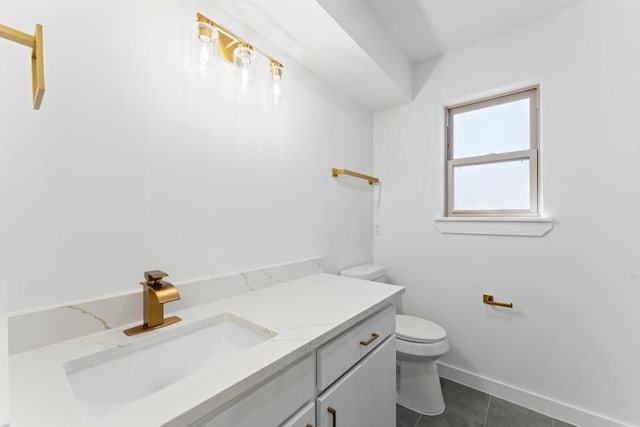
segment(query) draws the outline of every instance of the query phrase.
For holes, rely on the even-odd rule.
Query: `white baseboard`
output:
[[[453,381],[530,409],[535,411],[580,427],[635,427],[629,424],[562,402],[507,384],[443,363],[438,363],[438,367],[440,376]]]

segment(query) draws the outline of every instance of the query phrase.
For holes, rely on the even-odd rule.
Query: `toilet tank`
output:
[[[386,283],[386,267],[384,266],[372,264],[362,264],[341,271],[341,275],[354,278],[379,282]]]

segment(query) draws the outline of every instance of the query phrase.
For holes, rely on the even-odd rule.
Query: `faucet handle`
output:
[[[146,282],[150,284],[154,284],[158,282],[162,279],[169,276],[168,275],[168,274],[159,270],[151,270],[153,271],[148,271],[144,273],[145,278]]]

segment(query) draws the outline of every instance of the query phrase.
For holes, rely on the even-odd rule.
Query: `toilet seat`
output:
[[[413,316],[397,314],[396,317],[396,337],[402,340],[417,343],[428,344],[435,343],[445,340],[447,335],[445,330],[439,325],[429,320]]]
[[[446,339],[433,343],[418,343],[404,340],[396,337],[396,349],[398,354],[398,358],[400,359],[404,358],[404,355],[423,357],[438,357],[446,353],[449,349],[448,339]]]
[[[398,355],[401,359],[403,354],[412,356],[433,357],[439,357],[448,351],[449,347],[446,332],[440,325],[425,319],[413,316],[403,315],[398,314],[396,317],[396,347]]]

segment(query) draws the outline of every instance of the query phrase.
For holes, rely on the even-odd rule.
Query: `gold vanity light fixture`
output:
[[[32,78],[33,108],[39,111],[45,91],[44,63],[43,46],[43,26],[37,23],[34,36],[23,32],[0,24],[0,37],[31,48],[32,68]]]
[[[237,35],[198,12],[194,29],[194,40],[197,46],[193,51],[199,58],[195,62],[199,63],[202,71],[214,67],[218,60],[225,61],[233,65],[236,71],[236,81],[238,90],[243,92],[249,90],[255,85],[256,61],[257,56],[264,58],[269,65],[270,84],[269,97],[271,103],[276,106],[280,104],[282,99],[282,82],[284,67],[282,63],[263,51],[255,47]]]

